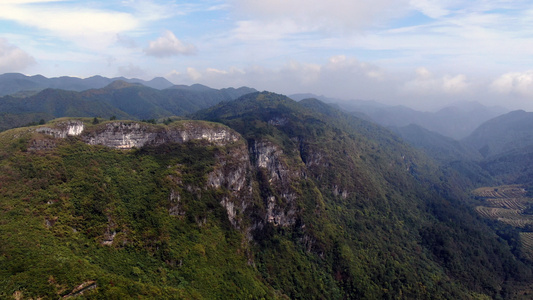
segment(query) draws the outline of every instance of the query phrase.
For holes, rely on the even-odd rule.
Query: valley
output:
[[[533,219],[528,213],[533,202],[525,190],[530,189],[526,179],[520,185],[512,178],[525,178],[521,169],[505,169],[507,173],[495,173],[494,156],[483,157],[475,146],[413,126],[392,131],[373,122],[342,111],[316,99],[295,101],[281,94],[233,89],[214,90],[204,87],[174,87],[175,91],[159,91],[119,81],[99,90],[65,93],[60,90],[46,90],[25,100],[36,114],[56,111],[58,118],[35,125],[0,131],[0,239],[0,275],[5,279],[0,289],[2,298],[51,298],[79,296],[88,299],[116,298],[201,299],[224,298],[306,299],[311,298],[356,299],[518,299],[528,292],[533,274],[533,235],[530,231]],[[94,103],[113,105],[123,113],[104,118],[93,116]],[[142,116],[126,105],[130,100],[145,107]],[[189,107],[191,113],[175,116],[179,108]],[[33,106],[44,94],[46,106]],[[66,112],[75,110],[82,114],[86,117],[73,117]],[[5,108],[17,102],[7,95]],[[68,102],[72,109],[60,110],[62,101]],[[207,100],[187,107],[194,98]],[[158,118],[141,121],[141,116]]]
[[[0,300],[191,300],[234,299],[281,300],[533,300],[533,66],[531,40],[533,1],[486,0],[478,1],[411,0],[349,1],[133,0],[0,0]]]

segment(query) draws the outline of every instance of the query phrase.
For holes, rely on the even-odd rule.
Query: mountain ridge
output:
[[[477,149],[486,157],[497,155],[512,149],[533,145],[533,133],[532,135],[529,128],[533,128],[533,113],[522,110],[516,110],[492,119],[482,124],[470,135],[463,140]]]
[[[0,96],[3,96],[18,93],[25,91],[32,91],[34,92],[49,88],[77,91],[79,92],[85,90],[102,88],[116,80],[120,80],[132,83],[139,83],[152,88],[161,89],[172,87],[174,84],[161,77],[156,77],[149,81],[142,80],[137,78],[129,79],[122,77],[109,78],[98,75],[86,78],[82,78],[66,76],[48,78],[41,75],[26,76],[26,75],[18,73],[6,73],[0,75]]]
[[[185,115],[210,106],[222,101],[228,101],[255,90],[247,87],[236,88],[227,88],[218,90],[198,85],[169,88],[161,90],[148,87],[136,82],[128,82],[121,80],[115,80],[102,88],[85,90],[80,92],[48,88],[29,96],[21,98],[10,96],[0,97],[0,131],[34,122],[46,121],[61,117],[93,117],[141,120],[159,119]]]
[[[10,296],[16,292],[27,297],[62,297],[75,293],[78,286],[95,286],[83,297],[94,298],[255,298],[276,299],[299,298],[371,298],[462,299],[506,296],[519,290],[531,276],[532,267],[516,258],[506,243],[477,218],[468,203],[468,197],[456,185],[452,175],[445,177],[437,164],[405,143],[388,129],[339,111],[317,100],[310,99],[299,103],[275,93],[255,92],[202,110],[193,115],[195,119],[155,125],[136,121],[108,121],[93,124],[92,119],[60,119],[40,126],[14,129],[0,133],[0,165],[2,180],[0,199],[0,233],[4,242],[0,246],[0,275],[6,279],[6,287],[0,286],[0,296]],[[213,142],[224,137],[233,137],[220,145]]]
[[[316,98],[328,103],[338,106],[344,110],[353,113],[363,113],[382,126],[403,127],[413,124],[421,126],[429,130],[457,140],[464,138],[470,134],[480,125],[486,121],[508,112],[506,108],[495,106],[489,107],[474,101],[457,102],[446,106],[434,112],[424,111],[419,111],[409,107],[401,105],[390,106],[371,100],[344,100],[309,94],[295,94],[291,96],[297,100],[301,100],[305,98]]]

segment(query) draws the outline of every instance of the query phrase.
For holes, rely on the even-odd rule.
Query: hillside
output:
[[[436,160],[445,163],[460,160],[470,160],[477,161],[482,158],[479,152],[475,149],[461,142],[428,130],[414,124],[402,127],[394,127],[390,129],[397,134],[410,144],[417,148],[423,149],[426,154]]]
[[[521,110],[517,110],[495,118],[488,121],[480,126],[470,135],[464,139],[464,142],[479,150],[484,157],[489,157],[503,153],[507,151],[529,146],[533,145],[533,135],[531,131],[533,127],[533,113]]]
[[[335,228],[342,228],[340,236],[364,238],[364,242],[358,245],[355,240],[347,241],[335,235],[335,244],[345,244],[354,253],[365,253],[370,248],[380,249],[385,245],[405,258],[417,256],[413,250],[418,247],[432,253],[427,256],[432,262],[424,261],[429,264],[437,262],[446,274],[453,274],[465,282],[470,282],[475,275],[457,274],[473,256],[469,256],[473,245],[493,245],[493,250],[499,247],[487,240],[483,242],[471,240],[469,244],[462,244],[461,240],[491,236],[490,230],[477,220],[473,212],[461,204],[457,182],[462,181],[449,177],[450,182],[441,182],[438,178],[446,178],[428,160],[406,145],[385,129],[363,120],[348,116],[316,100],[308,99],[297,104],[277,95],[251,94],[236,101],[216,107],[198,114],[198,118],[222,122],[238,131],[251,143],[266,133],[288,147],[284,152],[299,154],[306,167],[306,176],[313,181],[323,196],[326,207],[326,219],[336,224]],[[445,247],[458,247],[451,251],[462,255],[443,258],[443,242]],[[412,267],[411,262],[402,261],[398,274],[403,274]],[[380,273],[379,268],[371,263],[366,267],[370,274]],[[508,257],[508,261],[495,269],[501,268],[515,259]],[[387,233],[387,229],[395,233],[393,239]],[[370,224],[379,225],[385,232],[381,231]],[[423,241],[419,244],[410,244],[414,240]],[[395,249],[396,243],[406,243]],[[284,256],[281,252],[273,257]],[[440,189],[444,194],[434,193]],[[398,227],[396,222],[406,225]],[[449,244],[444,240],[457,242]],[[377,259],[382,265],[387,263]]]
[[[113,121],[92,124],[91,119],[61,119],[42,126],[13,129],[0,133],[0,238],[4,241],[0,245],[0,297],[67,298],[83,294],[87,299],[134,298],[159,299],[191,298],[340,299],[465,299],[512,298],[532,280],[532,266],[514,257],[509,245],[477,217],[466,196],[455,184],[460,178],[446,177],[431,160],[406,144],[387,129],[343,113],[317,100],[309,99],[298,103],[280,95],[264,92],[249,94],[196,113],[193,120],[157,125],[131,121]]]
[[[182,116],[213,105],[223,101],[229,101],[255,90],[243,87],[237,89],[231,88],[218,90],[209,88],[198,89],[196,85],[190,86],[177,86],[162,90],[151,88],[138,83],[130,83],[121,80],[117,80],[102,88],[98,89],[91,89],[80,92],[48,88],[34,95],[22,98],[10,96],[0,97],[0,131],[32,123],[36,123],[42,120],[47,121],[54,118],[65,117],[100,117],[108,119],[113,116],[119,119],[130,119],[143,120],[166,118],[173,116]]]

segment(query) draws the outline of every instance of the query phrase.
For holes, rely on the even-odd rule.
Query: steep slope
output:
[[[530,166],[533,164],[533,145],[523,147],[510,150],[497,155],[494,155],[482,161],[481,166],[491,174],[494,178],[498,180],[497,182],[505,184],[523,184],[530,188],[527,190],[533,190],[533,171]]]
[[[450,184],[439,180],[445,176],[437,168],[389,132],[368,122],[348,116],[316,100],[306,100],[299,104],[279,95],[262,93],[250,94],[235,101],[198,113],[197,118],[221,122],[240,132],[250,144],[261,142],[266,138],[282,146],[283,153],[294,161],[301,160],[305,167],[301,177],[307,186],[315,186],[319,193],[321,202],[310,205],[303,203],[297,206],[305,208],[298,212],[305,229],[294,238],[292,231],[301,232],[299,228],[272,230],[267,239],[259,244],[260,253],[271,253],[268,259],[262,260],[267,278],[277,287],[293,290],[289,296],[296,296],[303,292],[294,287],[289,278],[279,278],[286,272],[277,267],[295,261],[313,265],[310,261],[327,262],[321,272],[333,274],[341,294],[357,297],[387,297],[388,293],[403,294],[407,298],[420,298],[429,297],[424,291],[412,286],[409,282],[424,282],[424,289],[431,287],[431,297],[461,298],[468,289],[493,295],[509,292],[494,278],[502,279],[514,272],[510,267],[517,268],[522,275],[530,274],[531,270],[513,257],[507,245],[499,242],[490,229],[480,222],[473,211],[458,200],[463,196],[454,188],[460,180],[450,178]],[[271,246],[272,240],[284,245],[300,244],[303,240],[308,252],[306,256],[294,254],[282,247],[267,250],[260,247]],[[320,286],[316,279],[305,278],[309,286]],[[290,203],[289,198],[275,196],[277,203]],[[433,276],[437,276],[439,283],[426,281]],[[262,199],[270,199],[268,187]],[[265,177],[258,172],[259,183]],[[477,276],[486,272],[493,275]]]
[[[394,127],[390,129],[396,133],[405,141],[414,147],[422,150],[427,155],[440,164],[442,169],[447,172],[456,172],[461,174],[461,179],[462,187],[467,190],[474,187],[492,185],[499,181],[494,177],[492,172],[488,171],[481,162],[483,158],[481,154],[474,148],[464,143],[428,130],[415,124],[402,127]]]
[[[275,298],[276,292],[259,279],[254,268],[247,263],[249,254],[243,233],[233,228],[221,199],[230,203],[236,198],[245,202],[251,196],[246,179],[249,166],[246,144],[238,134],[223,125],[204,122],[180,122],[165,126],[126,122],[110,122],[94,126],[87,120],[61,120],[56,123],[38,128],[23,128],[1,133],[0,235],[2,240],[0,247],[0,298],[47,298],[73,297],[82,293],[90,299],[116,299],[137,298],[154,299]]]
[[[394,127],[390,129],[396,133],[413,146],[424,150],[426,154],[436,160],[444,163],[461,160],[468,160],[477,161],[481,160],[482,156],[477,150],[458,141],[453,139],[428,130],[418,125],[412,124],[402,127]]]
[[[396,299],[461,299],[509,297],[531,278],[531,267],[514,258],[508,245],[487,228],[470,209],[454,178],[448,178],[426,157],[414,150],[386,129],[343,113],[319,101],[310,99],[297,103],[283,96],[265,92],[249,94],[198,113],[195,118],[203,120],[174,122],[167,126],[135,122],[115,121],[93,125],[89,120],[62,119],[43,126],[14,129],[0,133],[0,264],[0,297],[54,298],[75,296],[82,292],[86,298],[187,298]]]
[[[469,136],[464,139],[464,142],[478,149],[484,157],[489,157],[503,153],[507,151],[533,145],[533,135],[531,131],[533,127],[533,113],[521,110],[517,110],[490,120],[482,124]]]

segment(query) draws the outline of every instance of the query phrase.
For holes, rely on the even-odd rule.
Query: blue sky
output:
[[[486,104],[533,110],[533,3],[528,0],[327,0],[253,0],[157,1],[135,0],[109,1],[31,0],[0,0],[0,73],[17,72],[29,75],[40,74],[48,77],[67,76],[89,77],[94,75],[135,77],[145,79],[162,76],[177,84],[201,83],[215,88],[245,86],[287,94],[309,92],[336,98],[374,100],[389,104],[402,104],[421,109],[433,109],[458,101],[478,101]]]

